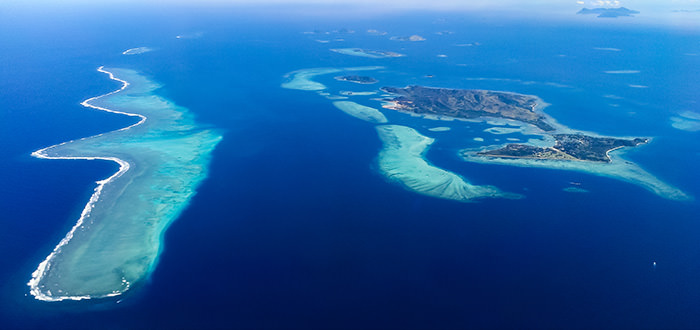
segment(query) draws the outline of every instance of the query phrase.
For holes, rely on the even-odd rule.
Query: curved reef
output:
[[[381,58],[399,57],[406,56],[403,54],[388,51],[372,50],[357,48],[342,48],[340,49],[330,49],[331,51],[342,54],[361,57],[374,58],[376,59]]]
[[[75,225],[34,272],[28,284],[32,295],[37,299],[47,301],[76,300],[117,296],[148,276],[155,266],[161,248],[162,235],[172,221],[177,218],[194,194],[197,187],[206,177],[211,153],[222,137],[216,131],[200,126],[186,108],[180,107],[154,93],[160,86],[131,70],[119,69],[105,69],[101,67],[99,71],[122,83],[122,87],[116,91],[84,101],[82,105],[90,108],[141,118],[137,123],[118,130],[60,144],[36,151],[32,156],[48,159],[97,159],[117,162],[121,168],[108,178],[97,182],[97,186]]]
[[[386,178],[400,183],[409,190],[429,196],[466,202],[478,198],[520,198],[520,195],[501,192],[497,187],[473,185],[457,174],[434,166],[425,159],[425,155],[434,139],[422,135],[412,128],[399,125],[383,125],[375,127],[384,146],[378,157],[379,170]]]

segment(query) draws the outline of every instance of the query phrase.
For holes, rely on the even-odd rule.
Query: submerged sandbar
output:
[[[384,114],[377,109],[361,105],[357,103],[349,101],[337,101],[333,102],[334,106],[347,114],[359,119],[372,123],[378,124],[382,123],[386,123],[388,121]]]
[[[153,51],[155,49],[148,47],[136,47],[138,48],[134,48],[128,49],[123,52],[122,51],[122,55],[136,55],[145,53]]]
[[[466,202],[478,198],[520,198],[518,194],[505,193],[492,186],[473,185],[457,174],[434,166],[425,159],[425,154],[434,140],[419,133],[414,129],[406,126],[396,125],[383,125],[375,127],[384,146],[378,157],[379,170],[388,179],[399,183],[409,190],[429,196]]]
[[[160,86],[132,70],[98,68],[100,72],[109,74],[111,79],[121,82],[123,87],[115,91],[83,101],[82,106],[141,118],[138,122],[122,129],[85,138],[66,142],[33,152],[34,157],[50,159],[98,159],[114,161],[120,165],[119,171],[108,178],[97,182],[97,186],[75,225],[34,272],[28,284],[32,295],[37,299],[47,301],[76,300],[107,297],[119,295],[147,277],[156,265],[163,234],[171,222],[177,218],[195,193],[197,187],[206,177],[211,153],[221,138],[220,134],[197,123],[189,111],[154,93]]]
[[[362,57],[373,58],[377,59],[380,58],[401,57],[406,55],[389,51],[373,50],[357,48],[341,48],[339,49],[330,49],[331,51],[342,54],[347,55]]]

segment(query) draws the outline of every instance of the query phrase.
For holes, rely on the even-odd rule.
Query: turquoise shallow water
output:
[[[206,176],[211,151],[222,137],[210,130],[198,128],[188,111],[155,94],[159,86],[134,71],[120,69],[97,69],[123,84],[119,90],[84,101],[83,106],[105,111],[140,117],[140,121],[128,127],[42,149],[34,153],[37,157],[49,159],[101,159],[116,161],[121,166],[116,174],[98,182],[94,192],[76,224],[48,257],[38,267],[29,283],[32,293],[37,299],[49,301],[76,300],[116,296],[145,280],[156,264],[164,231],[186,206],[198,185]]]

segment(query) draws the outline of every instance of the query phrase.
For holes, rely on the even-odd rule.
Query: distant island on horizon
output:
[[[406,55],[389,51],[376,50],[372,50],[359,48],[338,48],[336,49],[330,49],[330,51],[346,55],[371,58],[383,58],[402,57]]]
[[[617,8],[596,8],[592,9],[584,8],[577,12],[577,14],[588,15],[592,14],[597,15],[598,18],[612,18],[628,16],[629,17],[633,17],[634,14],[639,14],[639,11],[633,10],[623,7],[619,7]]]

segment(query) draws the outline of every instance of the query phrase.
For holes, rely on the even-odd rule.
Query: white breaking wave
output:
[[[94,298],[93,296],[54,296],[49,289],[46,294],[42,293],[39,287],[42,278],[51,267],[51,262],[62,248],[72,239],[76,230],[83,225],[85,219],[89,216],[94,204],[98,201],[104,186],[110,182],[120,177],[129,170],[130,165],[127,161],[114,157],[73,157],[51,156],[46,153],[47,150],[76,141],[72,140],[32,152],[32,156],[37,158],[46,159],[103,160],[116,162],[120,166],[118,171],[109,177],[96,182],[98,184],[88,202],[84,208],[78,221],[47,257],[37,268],[32,274],[32,278],[27,284],[30,288],[30,292],[36,299],[46,301],[79,300]],[[103,111],[130,116],[139,117],[140,121],[134,124],[115,131],[123,131],[134,127],[140,125],[146,121],[147,117],[143,115],[118,111],[90,104],[90,102],[106,96],[121,92],[129,86],[128,82],[115,77],[112,72],[106,71],[102,65],[97,71],[108,74],[110,79],[121,82],[122,86],[117,90],[95,97],[90,98],[82,102],[81,105],[87,107]],[[122,292],[117,291],[100,297],[107,297],[119,295]],[[130,287],[130,283],[126,282],[126,289]],[[78,139],[83,140],[90,137]],[[100,136],[105,133],[96,135]]]

